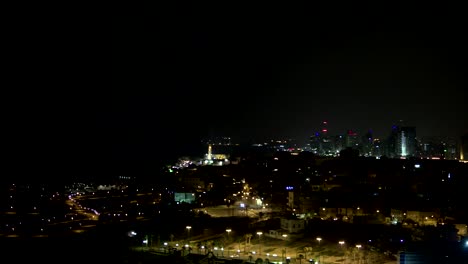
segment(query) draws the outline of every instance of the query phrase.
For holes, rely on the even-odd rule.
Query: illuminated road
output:
[[[80,195],[71,194],[66,202],[67,205],[71,208],[72,212],[76,214],[78,219],[71,218],[68,222],[70,223],[74,222],[78,222],[79,228],[72,229],[72,232],[78,233],[82,233],[88,229],[96,226],[96,222],[98,219],[99,213],[95,210],[91,208],[83,207],[78,201],[83,197]],[[82,225],[82,222],[87,222],[87,225]]]
[[[257,218],[259,217],[259,213],[268,213],[272,211],[269,209],[244,209],[236,207],[228,207],[225,205],[221,205],[219,206],[207,207],[195,209],[198,213],[198,211],[202,211],[208,214],[213,217],[239,217],[246,216],[252,218]]]

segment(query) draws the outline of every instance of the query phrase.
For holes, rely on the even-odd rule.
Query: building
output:
[[[303,230],[305,229],[305,220],[299,219],[293,219],[281,218],[281,229],[286,230],[290,233],[298,233]]]
[[[433,211],[407,211],[406,219],[410,219],[419,224],[420,225],[429,225],[436,226],[439,215],[437,212]]]
[[[374,141],[373,137],[372,130],[369,130],[362,138],[362,155],[367,156],[365,157],[371,156],[373,155],[372,151],[373,149],[373,145]]]
[[[217,146],[213,146],[212,144],[208,144],[208,150],[203,161],[202,162],[203,165],[212,165],[219,166],[226,165],[230,164],[229,159],[230,155],[225,153],[216,153],[216,149],[221,149],[216,147],[219,147]]]
[[[327,121],[323,121],[321,130],[314,133],[314,134],[310,139],[310,145],[311,151],[315,154],[322,156],[333,156],[335,153],[334,148],[335,148],[333,139],[334,138],[329,135],[328,127],[328,123]]]
[[[407,157],[412,157],[416,156],[417,143],[416,138],[416,131],[415,127],[401,127],[398,131],[396,139],[396,153],[398,157],[406,158]]]
[[[460,160],[467,161],[468,161],[468,133],[466,133],[462,136],[461,141],[460,158]]]
[[[320,146],[321,137],[319,132],[315,132],[314,135],[311,136],[310,141],[310,146],[311,152],[315,154],[319,154]]]
[[[348,148],[358,148],[359,144],[359,140],[358,135],[357,133],[351,130],[348,130],[345,136],[345,146]]]
[[[339,135],[335,136],[335,148],[334,150],[337,155],[341,150],[345,149],[345,137],[342,135]]]
[[[377,157],[381,157],[383,154],[383,149],[382,144],[380,140],[380,139],[377,138],[373,140],[372,151],[372,156]]]
[[[387,140],[385,147],[385,155],[391,158],[393,158],[397,156],[397,141],[399,130],[399,126],[395,125],[393,125],[391,131],[391,132]]]
[[[455,141],[452,139],[451,139],[447,141],[444,146],[444,158],[448,160],[456,160],[458,159],[457,146],[456,141]]]

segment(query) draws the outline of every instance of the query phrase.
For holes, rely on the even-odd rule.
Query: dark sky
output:
[[[26,100],[20,91],[16,113],[12,119],[17,128],[14,132],[29,139],[13,152],[18,156],[31,149],[29,156],[49,160],[72,160],[71,165],[102,164],[106,161],[155,160],[168,155],[178,155],[188,151],[203,137],[228,135],[239,141],[258,140],[271,137],[292,137],[303,143],[319,127],[322,120],[328,120],[330,134],[342,133],[349,128],[361,133],[372,128],[377,137],[385,138],[393,124],[402,119],[408,126],[416,126],[418,136],[447,136],[458,137],[468,128],[464,105],[466,101],[467,45],[462,6],[394,4],[342,4],[337,2],[327,5],[279,5],[223,3],[215,5],[196,3],[191,5],[147,6],[112,13],[113,18],[102,25],[85,22],[88,17],[80,17],[72,28],[49,30],[48,36],[54,36],[52,42],[43,36],[43,28],[33,28],[34,40],[47,43],[47,51],[55,52],[59,66],[79,61],[70,71],[74,77],[59,79],[60,93],[46,93],[39,89]],[[31,53],[47,59],[48,53],[33,49]],[[41,76],[42,83],[55,82]],[[64,31],[68,38],[56,38]],[[32,66],[43,67],[38,62]]]
[[[169,142],[211,135],[228,135],[242,139],[281,136],[292,137],[304,142],[314,129],[319,129],[321,120],[328,120],[330,133],[342,133],[349,128],[362,133],[368,129],[373,129],[377,137],[386,137],[392,125],[402,119],[406,125],[417,127],[418,136],[458,136],[468,128],[464,105],[466,98],[466,43],[463,24],[463,14],[456,6],[402,5],[353,5],[346,6],[238,5],[148,7],[142,12],[118,14],[112,26],[113,42],[113,59],[118,87],[125,90],[124,98],[114,100],[111,108],[100,116],[103,126],[108,128],[113,125],[126,126],[135,133],[162,134]],[[109,121],[122,118],[132,121]]]

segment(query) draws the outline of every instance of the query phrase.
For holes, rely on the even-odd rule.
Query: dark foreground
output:
[[[128,247],[124,237],[120,235],[122,233],[116,230],[100,228],[84,234],[77,234],[72,236],[48,238],[0,238],[2,251],[1,262],[5,263],[83,263],[133,263],[128,261]]]

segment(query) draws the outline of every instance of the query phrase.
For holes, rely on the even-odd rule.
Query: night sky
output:
[[[403,119],[405,125],[417,127],[418,136],[446,136],[459,137],[467,128],[464,104],[466,100],[466,43],[463,24],[463,13],[454,6],[393,6],[387,5],[353,6],[238,6],[234,5],[149,8],[145,11],[119,15],[113,25],[113,58],[118,70],[119,87],[125,88],[130,96],[120,101],[115,99],[112,107],[101,116],[101,120],[119,119],[123,116],[136,120],[120,123],[149,134],[160,132],[170,140],[181,141],[192,136],[227,135],[236,138],[292,137],[304,142],[314,130],[319,129],[321,120],[328,120],[330,134],[342,133],[349,128],[361,133],[372,128],[377,137],[387,137],[391,125]],[[139,94],[132,89],[148,89],[149,93]],[[110,128],[115,122],[110,121],[103,127]]]
[[[445,136],[458,137],[468,129],[465,105],[466,99],[467,46],[464,8],[441,5],[349,4],[334,3],[327,6],[307,5],[220,4],[216,6],[198,3],[190,5],[148,6],[113,13],[113,18],[102,26],[87,25],[90,31],[75,28],[77,44],[67,52],[73,53],[77,50],[92,51],[86,64],[80,61],[80,73],[86,80],[70,89],[65,80],[58,101],[39,93],[51,105],[46,105],[47,110],[38,113],[30,107],[20,110],[25,119],[17,122],[29,128],[39,124],[42,132],[33,136],[32,142],[43,136],[50,142],[33,143],[38,146],[30,155],[37,155],[44,146],[50,146],[43,159],[72,160],[70,164],[104,164],[103,161],[154,160],[186,153],[203,138],[214,136],[230,136],[237,142],[259,141],[274,137],[289,137],[305,143],[313,131],[321,128],[321,121],[328,120],[330,134],[344,133],[349,128],[361,134],[371,128],[377,138],[386,138],[393,124],[402,119],[407,126],[416,126],[418,136]],[[86,78],[92,73],[99,81]],[[31,145],[23,144],[23,151]],[[104,39],[106,44],[97,44]],[[21,156],[22,150],[15,151]]]

